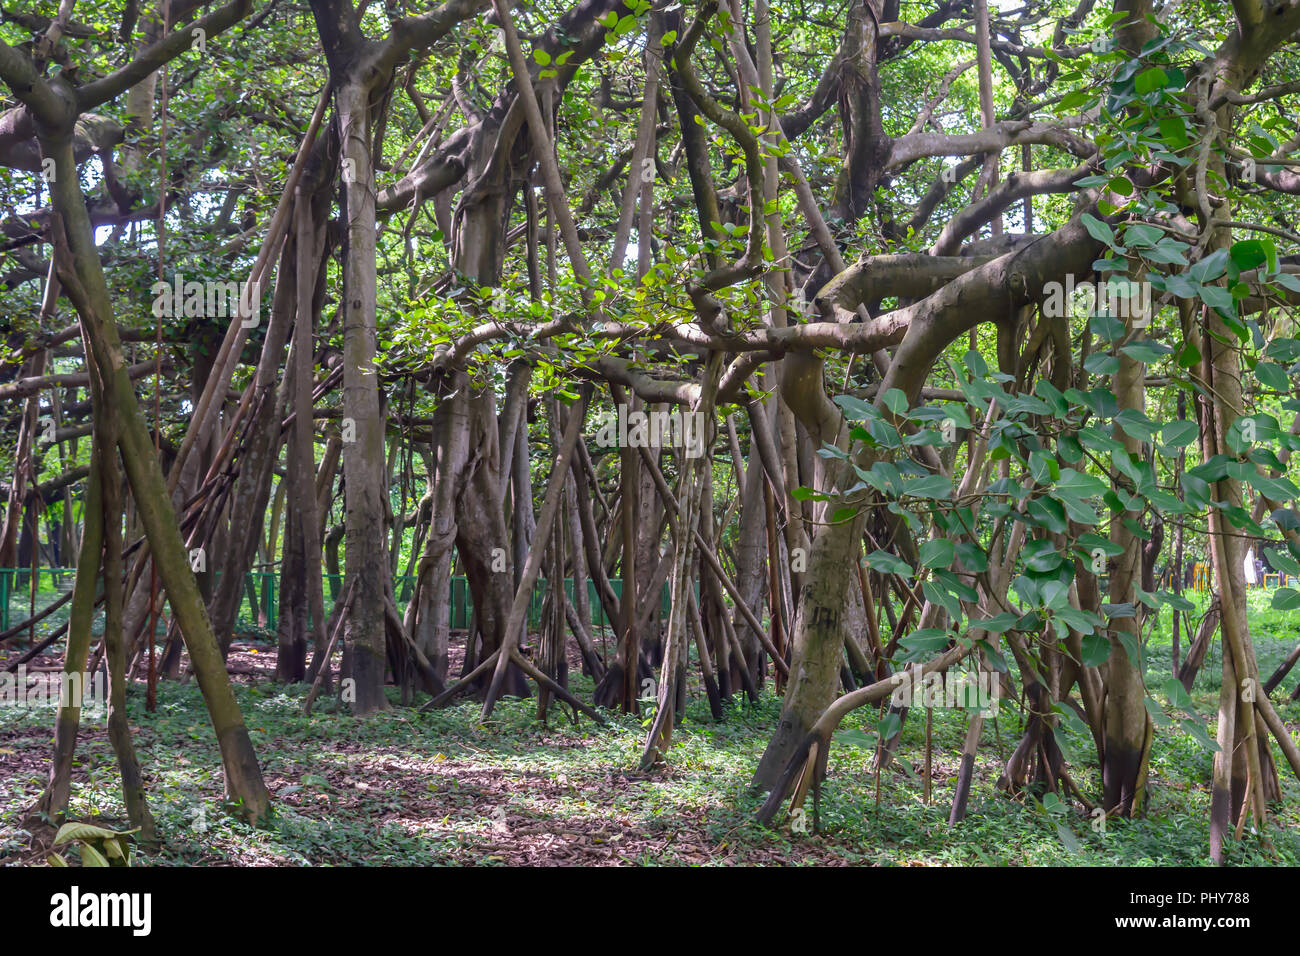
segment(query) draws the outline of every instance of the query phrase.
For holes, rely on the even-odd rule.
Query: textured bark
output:
[[[357,583],[343,633],[355,694],[352,711],[358,716],[390,708],[384,690],[386,663],[385,602],[385,507],[387,500],[387,478],[384,466],[385,425],[376,370],[376,226],[374,170],[370,152],[369,88],[353,76],[336,93],[346,188],[347,237],[345,270],[343,411],[345,424],[352,424],[354,441],[344,434],[343,465],[345,480],[345,577]]]
[[[486,659],[512,638],[505,632],[506,620],[514,595],[515,583],[504,516],[500,503],[501,471],[494,395],[489,388],[468,399],[470,461],[465,468],[465,481],[457,503],[456,544],[473,602],[475,624],[481,640],[475,663]],[[501,690],[507,696],[528,697],[528,688],[519,669],[508,662]],[[486,676],[478,683],[479,692],[486,694],[488,681]]]
[[[705,486],[704,469],[712,469],[712,441],[715,424],[714,409],[722,356],[714,352],[706,366],[699,400],[691,409],[692,414],[703,416],[704,426],[703,445],[704,455],[688,460],[683,452],[679,460],[678,510],[674,526],[670,608],[665,641],[666,647],[659,679],[656,712],[642,752],[641,769],[646,770],[665,756],[670,744],[677,714],[684,698],[687,651],[687,617],[695,602],[687,596],[693,585],[691,572],[695,562],[695,544]],[[707,662],[707,652],[700,632],[701,662]],[[697,612],[694,616],[696,629],[702,633],[703,627]]]
[[[103,511],[103,565],[105,589],[104,660],[108,675],[109,695],[107,710],[108,734],[117,759],[122,785],[123,800],[131,827],[139,828],[142,842],[151,843],[156,839],[155,825],[147,804],[140,765],[132,739],[126,707],[126,650],[123,629],[123,574],[121,516],[123,511],[122,484],[116,456],[110,452],[99,457]],[[111,449],[115,446],[118,427],[115,410],[111,404],[104,403],[96,423],[102,446]]]
[[[821,526],[812,540],[808,556],[808,571],[801,591],[791,637],[791,659],[789,680],[779,723],[761,759],[751,784],[755,789],[768,790],[775,786],[786,765],[834,698],[839,681],[844,639],[844,615],[849,585],[857,586],[855,566],[864,520],[862,512],[849,521]],[[821,362],[805,358],[793,364],[788,356],[781,386],[794,411],[815,436],[834,442],[840,429],[840,414],[826,397],[821,383]],[[858,479],[847,467],[833,480],[843,493]]]
[[[160,576],[190,656],[222,753],[228,795],[239,803],[241,815],[255,823],[269,811],[269,798],[182,541],[179,526],[166,489],[166,484],[128,377],[107,289],[67,138],[48,136],[43,144],[56,161],[57,176],[53,191],[66,237],[68,260],[59,275],[77,310],[94,364],[103,371],[103,406],[113,408],[119,427],[117,440],[138,513],[159,564]]]
[[[416,573],[416,582],[406,613],[404,625],[418,647],[430,661],[440,680],[446,682],[449,646],[451,553],[458,529],[456,507],[458,492],[469,453],[469,431],[467,419],[467,384],[462,373],[451,384],[452,394],[439,407],[435,415],[435,448],[437,452],[436,474],[430,528]]]
[[[315,368],[313,336],[317,308],[318,274],[324,271],[320,261],[325,244],[324,230],[308,192],[300,190],[295,200],[296,280],[297,311],[294,322],[293,351],[293,407],[295,416],[291,438],[295,466],[290,469],[287,480],[292,484],[299,539],[306,609],[310,616],[308,631],[313,641],[316,655],[323,656],[326,640],[321,551],[321,526],[317,511],[316,472],[312,401]],[[296,681],[305,678],[305,668],[298,668],[296,656],[293,669]]]
[[[0,529],[0,568],[8,569],[18,566],[18,540],[23,512],[23,504],[27,498],[27,484],[29,477],[34,475],[32,457],[35,431],[38,423],[40,393],[36,392],[25,401],[19,428],[14,458],[14,474],[10,484],[3,525]],[[39,376],[43,373],[47,352],[42,349],[26,363],[23,369],[23,376]]]
[[[613,658],[604,677],[595,689],[594,700],[598,705],[627,712],[638,712],[641,681],[649,678],[649,669],[644,665],[640,647],[638,572],[638,556],[637,541],[640,461],[635,448],[620,448],[622,579],[618,626],[619,638]],[[629,415],[635,406],[629,407]]]
[[[481,719],[485,720],[490,716],[495,703],[507,686],[513,664],[522,664],[516,635],[522,633],[532,588],[537,579],[548,539],[555,526],[568,466],[581,430],[590,394],[588,387],[570,414],[563,438],[557,447],[542,508],[537,520],[537,539],[530,551],[518,584],[512,597],[502,631],[503,637],[482,708]],[[551,682],[547,685],[564,699],[572,700],[557,683]],[[530,674],[539,679],[542,672],[530,668]]]
[[[276,680],[283,683],[297,683],[306,680],[307,615],[308,607],[301,512],[291,500],[287,514],[279,580],[278,599]],[[299,468],[296,456],[291,454],[289,468]]]
[[[71,675],[84,673],[91,644],[91,630],[103,548],[102,489],[98,459],[102,450],[92,442],[91,469],[88,477],[84,507],[85,520],[69,617],[68,640],[63,669],[66,681]],[[81,701],[70,701],[65,705],[61,704],[56,719],[53,754],[48,784],[32,812],[46,812],[56,821],[66,812],[69,798],[72,766],[80,720]]]
[[[284,361],[285,345],[294,310],[296,278],[295,243],[291,240],[284,245],[265,338],[253,385],[253,407],[248,436],[239,453],[240,468],[230,499],[230,547],[222,552],[213,552],[208,557],[222,569],[216,589],[207,608],[224,654],[228,653],[238,608],[243,596],[246,576],[254,562],[272,492],[272,481],[281,443],[281,427],[288,397],[280,369]]]
[[[1105,708],[1105,751],[1102,766],[1104,807],[1107,812],[1126,817],[1141,812],[1141,797],[1145,787],[1144,750],[1150,727],[1150,718],[1143,703],[1146,693],[1139,664],[1131,660],[1118,635],[1128,634],[1135,649],[1139,645],[1138,618],[1128,617],[1111,619],[1111,652],[1103,668],[1106,689]],[[1140,575],[1141,541],[1120,521],[1112,521],[1109,540],[1124,550],[1111,563],[1109,599],[1112,604],[1129,603],[1136,606],[1136,587]],[[1120,408],[1142,409],[1144,405],[1143,366],[1126,355],[1121,355],[1119,372],[1113,377],[1113,388]],[[1125,433],[1122,440],[1128,453],[1141,455],[1141,441]]]
[[[744,485],[741,500],[739,529],[734,553],[736,562],[735,581],[744,604],[756,615],[761,614],[765,580],[764,566],[766,549],[764,545],[765,512],[762,506],[764,471],[751,426],[751,441],[744,474]],[[748,668],[749,678],[754,687],[761,687],[765,674],[763,651],[757,636],[749,630],[738,606],[732,619],[732,626],[744,650],[743,662]],[[763,406],[754,402],[748,409],[750,415],[763,414]],[[739,674],[734,671],[741,664],[738,660],[732,669],[735,682],[740,683]]]
[[[564,502],[566,543],[570,572],[573,583],[573,599],[566,615],[583,656],[583,671],[597,682],[602,678],[605,670],[603,662],[597,653],[591,636],[592,622],[587,567],[586,546],[580,517],[575,477],[576,471],[571,467],[566,481]]]

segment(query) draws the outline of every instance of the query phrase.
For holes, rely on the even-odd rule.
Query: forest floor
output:
[[[924,719],[906,721],[899,755],[876,779],[869,750],[851,746],[853,733],[832,749],[817,834],[765,829],[752,822],[760,799],[747,792],[748,781],[779,714],[779,701],[769,690],[758,705],[735,703],[722,722],[713,722],[704,699],[693,699],[674,737],[666,766],[649,773],[636,772],[647,720],[613,713],[605,729],[553,707],[546,726],[536,721],[537,700],[505,701],[485,724],[472,701],[426,715],[405,707],[361,721],[331,712],[333,701],[321,700],[311,718],[300,714],[306,687],[272,684],[274,646],[253,644],[236,655],[236,690],[276,808],[271,823],[257,828],[238,823],[222,809],[220,760],[196,684],[161,683],[156,713],[145,714],[143,692],[132,692],[128,711],[162,845],[137,857],[135,865],[724,864],[1028,865],[1207,865],[1211,754],[1192,734],[1163,731],[1152,757],[1148,812],[1141,820],[1112,820],[1097,833],[1077,801],[1012,799],[996,788],[999,770],[1021,732],[1018,706],[1004,699],[999,720],[986,722],[967,819],[950,830],[947,819],[966,720],[962,711],[933,710],[932,800],[923,800]],[[0,864],[41,863],[53,831],[43,824],[21,829],[23,812],[41,792],[48,771],[53,711],[29,707],[0,707]],[[102,717],[84,720],[72,790],[72,817],[125,829],[116,765]],[[1300,864],[1300,785],[1277,752],[1284,802],[1272,817],[1265,840],[1249,833],[1227,852],[1232,864]],[[1291,616],[1256,608],[1250,622],[1265,677],[1300,638]],[[1067,728],[1062,736],[1076,758],[1070,770],[1084,794],[1096,795],[1101,787],[1090,737]],[[1191,694],[1197,711],[1212,737],[1220,664],[1216,642]],[[1170,714],[1177,710],[1158,688],[1169,678],[1168,626],[1148,643],[1148,684]],[[1300,731],[1300,703],[1287,701],[1294,674],[1272,696],[1292,732]],[[875,715],[859,710],[843,724],[848,731],[874,729]],[[589,698],[590,681],[574,671],[572,683]]]

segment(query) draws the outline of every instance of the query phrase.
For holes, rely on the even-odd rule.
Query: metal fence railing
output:
[[[24,621],[64,597],[73,587],[76,569],[60,568],[0,569],[0,633]],[[277,626],[279,573],[273,572],[250,572],[246,577],[244,590],[236,615],[237,627],[261,627],[273,629]],[[469,629],[473,620],[473,608],[466,577],[452,577],[450,581],[450,626],[454,629]],[[528,610],[528,624],[533,627],[538,626],[549,583],[540,577],[533,587]],[[69,601],[40,621],[34,629],[38,638],[49,634],[66,623],[70,607]],[[594,583],[589,580],[587,586],[593,627],[609,626]],[[324,575],[326,612],[330,612],[343,591],[343,576]],[[415,578],[408,576],[396,576],[394,585],[398,607],[404,610],[414,588]],[[663,615],[667,616],[670,599],[670,587],[665,583],[662,594]],[[574,582],[565,578],[565,590],[571,601],[574,596]],[[616,579],[611,581],[614,592],[621,597],[622,581]]]
[[[14,626],[47,609],[71,591],[75,574],[75,569],[26,568],[22,569],[0,569],[0,633]],[[66,623],[70,607],[69,601],[40,621],[33,630],[38,638],[47,635]]]

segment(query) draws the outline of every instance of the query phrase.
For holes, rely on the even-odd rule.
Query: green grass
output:
[[[1176,724],[1159,732],[1153,749],[1147,813],[1136,821],[1113,820],[1098,834],[1076,800],[1046,810],[1031,794],[1012,799],[995,786],[1002,764],[1022,732],[1016,702],[1003,700],[998,721],[987,721],[966,820],[950,830],[947,819],[966,721],[964,712],[933,711],[933,789],[930,803],[923,801],[924,721],[916,710],[904,726],[900,756],[875,779],[869,750],[835,745],[820,802],[820,834],[763,829],[752,821],[760,799],[746,787],[777,718],[780,701],[768,693],[758,706],[735,704],[722,724],[711,721],[705,701],[693,699],[673,741],[666,766],[646,775],[635,771],[645,734],[642,718],[612,715],[607,729],[573,721],[553,707],[548,727],[536,722],[536,700],[504,702],[484,725],[473,702],[425,715],[405,708],[364,720],[327,712],[300,715],[304,687],[240,686],[237,694],[276,804],[273,820],[257,829],[237,822],[223,807],[218,754],[196,686],[163,683],[156,714],[146,715],[139,687],[130,699],[131,722],[163,844],[137,864],[481,864],[535,862],[672,864],[845,862],[890,865],[1208,865],[1210,752]],[[31,862],[31,835],[16,828],[20,813],[41,791],[47,770],[52,712],[0,708],[0,861]],[[116,766],[100,719],[82,736],[74,778],[71,815],[124,825]],[[1300,864],[1300,785],[1277,753],[1285,804],[1274,807],[1267,842],[1250,835],[1227,851],[1232,864]],[[1270,610],[1252,593],[1251,626],[1265,677],[1299,638],[1288,615]],[[1064,740],[1076,756],[1070,772],[1085,794],[1099,794],[1100,781],[1090,737],[1065,729]],[[1193,690],[1195,710],[1212,735],[1220,667],[1216,643]],[[1147,644],[1148,686],[1156,688],[1170,676],[1167,620]],[[1273,696],[1284,719],[1295,729],[1300,711],[1280,690]],[[876,713],[858,710],[843,727],[874,730]],[[585,697],[591,683],[579,676],[574,682]],[[1157,690],[1155,696],[1172,714],[1172,703]]]

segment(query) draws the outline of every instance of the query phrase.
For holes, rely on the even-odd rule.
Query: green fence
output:
[[[278,605],[276,593],[280,576],[273,572],[254,572],[247,575],[245,594],[240,606],[240,614],[273,629],[276,625]],[[458,576],[450,579],[450,626],[454,629],[470,629],[473,621],[473,609],[467,578]],[[528,623],[531,628],[539,625],[545,596],[549,588],[548,580],[540,577],[533,586],[528,608]],[[587,585],[592,624],[597,627],[610,626],[599,598],[595,583],[589,579]],[[393,579],[398,609],[405,609],[415,585],[414,577],[402,575]],[[342,594],[344,580],[342,575],[324,575],[326,612]],[[661,598],[663,615],[667,615],[670,604],[670,586],[665,582]],[[566,577],[564,587],[570,601],[574,601],[574,581]],[[611,587],[621,600],[622,580],[611,580]]]
[[[12,625],[17,624],[42,611],[65,596],[72,588],[75,570],[40,568],[35,571],[27,569],[0,569],[0,632],[7,631]],[[70,605],[69,601],[40,622],[35,629],[38,637],[48,634],[66,622]],[[33,592],[33,580],[36,586]]]
[[[41,568],[34,572],[30,569],[0,569],[0,632],[42,610],[65,595],[73,585],[76,570]],[[252,572],[247,575],[236,618],[243,626],[253,625],[274,629],[277,623],[279,574],[275,572]],[[473,609],[467,581],[463,576],[450,579],[450,626],[454,629],[469,629],[473,620]],[[549,586],[546,579],[538,579],[533,588],[528,610],[529,626],[539,625],[544,600]],[[49,634],[66,622],[70,606],[68,602],[36,625],[37,637]],[[587,582],[593,627],[609,626],[593,580]],[[404,609],[414,588],[415,580],[408,576],[399,576],[393,580],[399,609]],[[337,575],[326,575],[324,581],[327,612],[342,593],[343,577]],[[662,612],[667,617],[670,601],[670,589],[666,582],[662,592]],[[565,589],[571,601],[574,596],[573,579],[565,579]],[[622,580],[612,580],[611,584],[616,595],[622,596]],[[33,573],[36,585],[34,602],[32,589]]]

